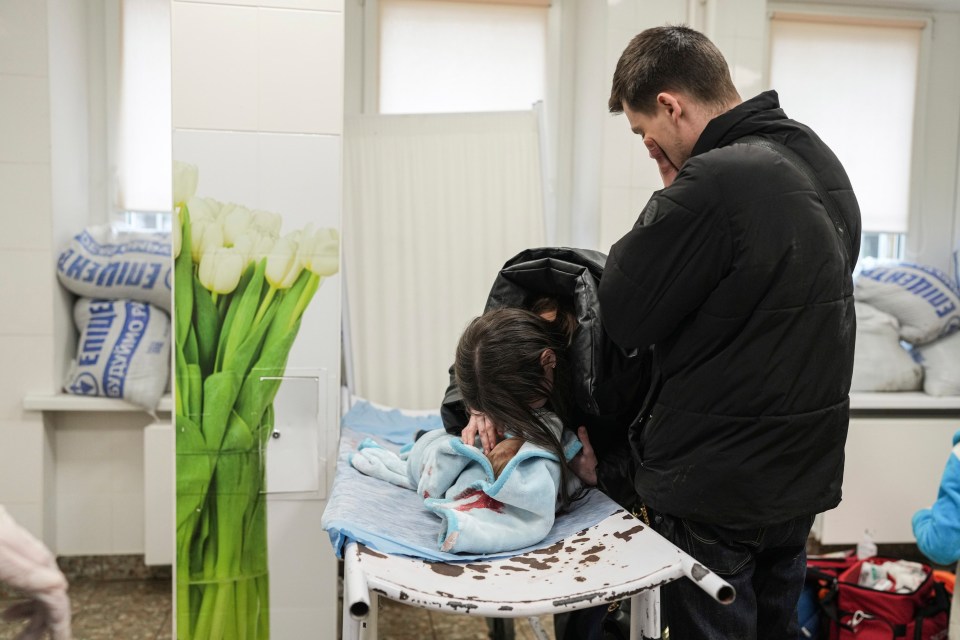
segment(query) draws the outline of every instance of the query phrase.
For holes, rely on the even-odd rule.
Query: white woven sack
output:
[[[898,321],[892,316],[864,303],[855,302],[857,330],[851,391],[865,392],[910,391],[920,389],[923,376],[923,369],[900,344]]]
[[[914,358],[924,367],[924,390],[927,394],[937,396],[947,396],[960,395],[960,331],[914,349]]]
[[[894,316],[899,321],[901,338],[913,345],[923,345],[960,328],[960,289],[950,276],[940,270],[927,266],[903,262],[880,262],[870,261],[863,268],[856,279],[854,295],[856,300],[868,304]]]
[[[173,264],[171,238],[169,233],[119,231],[108,225],[98,225],[86,229],[72,239],[58,258],[57,275],[64,287],[81,297],[109,299],[126,299],[147,302],[169,311],[172,305],[171,285]]]
[[[71,394],[119,398],[155,411],[169,379],[170,335],[170,319],[163,310],[142,302],[126,300],[81,299],[74,306],[74,319],[80,332],[76,359],[72,361],[64,387]]]

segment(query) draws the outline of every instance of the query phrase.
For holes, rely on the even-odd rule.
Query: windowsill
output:
[[[62,394],[33,394],[23,397],[23,409],[33,411],[90,412],[147,412],[143,407],[119,399]],[[164,413],[171,413],[173,408],[172,397],[164,394],[158,405],[157,412]]]
[[[850,409],[858,410],[960,410],[960,396],[947,396],[939,397],[926,394],[922,392],[850,392]]]

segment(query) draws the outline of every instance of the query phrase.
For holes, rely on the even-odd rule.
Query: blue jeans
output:
[[[664,626],[670,628],[670,640],[796,640],[798,636],[797,607],[806,572],[806,542],[815,516],[804,516],[774,525],[748,529],[734,529],[696,522],[650,511],[652,525],[657,532],[722,577],[736,589],[736,599],[729,605],[722,605],[714,600],[691,580],[681,579],[664,585],[661,590],[661,615]]]

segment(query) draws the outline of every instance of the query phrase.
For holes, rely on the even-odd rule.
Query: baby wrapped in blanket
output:
[[[489,455],[440,429],[428,432],[397,454],[365,439],[350,458],[350,464],[363,473],[418,492],[427,509],[440,516],[439,549],[446,552],[494,553],[529,546],[541,540],[551,530],[557,510],[566,506],[579,484],[565,464],[579,452],[582,445],[572,432],[564,428],[563,416],[567,414],[566,335],[535,314],[520,309],[497,309],[474,320],[460,338],[455,365],[456,380],[470,412],[482,414],[495,424],[504,438]]]

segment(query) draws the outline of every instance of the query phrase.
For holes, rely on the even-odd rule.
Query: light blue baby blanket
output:
[[[467,446],[440,430],[427,432],[412,448],[413,434],[424,425],[420,417],[395,412],[383,427],[393,441],[406,422],[408,445],[402,449],[371,429],[370,412],[381,410],[361,400],[342,419],[340,450],[334,484],[322,521],[339,558],[349,538],[382,552],[439,561],[460,561],[511,556],[559,541],[595,524],[621,508],[598,490],[590,489],[564,513],[554,517],[555,502],[559,480],[559,466],[554,456],[526,442],[496,480],[488,461],[477,448]],[[581,446],[575,438],[565,438],[565,454],[571,458]],[[377,477],[360,473],[348,460],[352,457],[376,472]],[[352,429],[354,409],[363,420],[364,432]],[[499,505],[499,509],[479,508]]]

